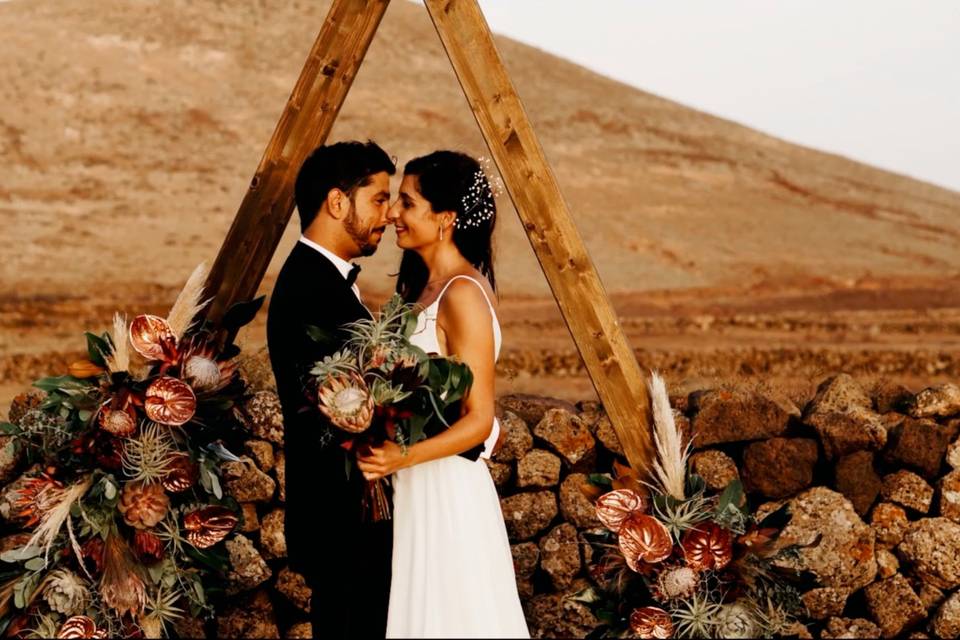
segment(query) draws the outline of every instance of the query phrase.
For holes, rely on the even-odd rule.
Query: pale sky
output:
[[[479,0],[493,31],[535,46],[652,93],[746,125],[787,140],[834,153],[960,191],[960,0],[593,0]]]

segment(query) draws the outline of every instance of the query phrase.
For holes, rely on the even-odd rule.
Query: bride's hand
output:
[[[362,451],[358,451],[357,458],[358,466],[367,480],[372,481],[389,475],[406,466],[408,459],[401,448],[397,443],[387,440],[379,447],[371,446]]]

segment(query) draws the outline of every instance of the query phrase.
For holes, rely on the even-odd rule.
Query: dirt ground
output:
[[[714,289],[618,294],[612,296],[624,329],[642,364],[663,372],[675,393],[729,383],[771,385],[801,399],[811,394],[817,381],[829,373],[844,370],[869,383],[884,378],[900,382],[917,390],[935,382],[960,379],[960,279],[862,280],[843,287],[824,281],[753,287],[749,290]],[[6,296],[0,299],[0,416],[5,413],[11,399],[38,377],[64,373],[69,362],[83,356],[83,330],[106,331],[113,312],[165,314],[177,293],[176,288],[140,286],[102,290],[98,296]],[[549,395],[576,401],[597,397],[553,299],[512,297],[502,299],[500,311],[504,342],[499,365],[498,393],[525,392]],[[239,337],[245,357],[263,356],[265,310]],[[385,295],[367,295],[367,301],[375,306]],[[267,279],[261,290],[267,294],[273,283]]]

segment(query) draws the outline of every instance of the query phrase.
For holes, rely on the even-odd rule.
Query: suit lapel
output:
[[[356,308],[356,314],[350,314],[357,318],[365,317],[369,319],[373,319],[373,314],[362,302],[347,284],[346,280],[333,263],[325,256],[311,247],[301,242],[297,242],[294,251],[303,262],[305,269],[298,275],[303,278],[322,278],[330,292],[335,292],[340,303],[349,304]]]

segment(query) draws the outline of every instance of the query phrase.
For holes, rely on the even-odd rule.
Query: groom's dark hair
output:
[[[330,191],[335,188],[347,193],[352,202],[357,189],[370,183],[372,175],[383,172],[393,175],[397,169],[395,163],[387,153],[374,142],[345,141],[319,147],[310,154],[301,166],[296,179],[294,192],[296,204],[300,219],[301,231],[305,231],[314,220]]]

